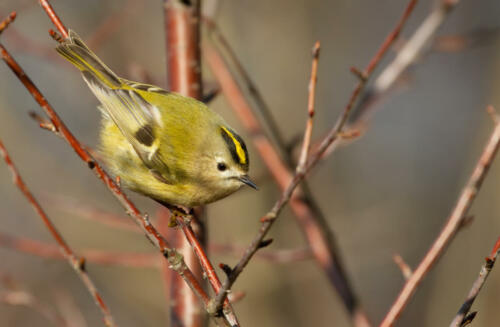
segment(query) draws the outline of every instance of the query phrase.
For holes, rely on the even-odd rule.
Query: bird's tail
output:
[[[69,33],[69,37],[62,42],[56,49],[58,53],[78,68],[82,73],[85,79],[88,79],[89,74],[93,77],[92,80],[96,80],[105,86],[112,89],[120,87],[123,84],[119,77],[114,74],[85,44],[79,36],[74,31],[70,30]]]

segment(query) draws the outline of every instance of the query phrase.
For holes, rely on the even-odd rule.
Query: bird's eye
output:
[[[227,167],[225,163],[218,163],[217,165],[217,169],[220,171],[224,171],[228,168]]]

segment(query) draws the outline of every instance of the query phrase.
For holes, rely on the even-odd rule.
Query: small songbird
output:
[[[132,190],[167,204],[184,206],[190,208],[215,201],[225,197],[236,191],[244,184],[256,189],[256,185],[248,178],[249,160],[247,149],[243,140],[219,115],[197,100],[164,90],[156,86],[128,81],[117,76],[89,49],[75,32],[69,30],[69,37],[57,46],[57,51],[80,70],[85,81],[101,104],[99,108],[102,114],[102,126],[100,136],[100,151],[107,166],[115,176],[119,176],[123,185]]]

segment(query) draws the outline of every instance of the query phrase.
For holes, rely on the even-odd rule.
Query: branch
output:
[[[38,202],[34,197],[22,179],[18,171],[8,153],[1,140],[0,141],[0,153],[11,172],[13,177],[13,183],[16,185],[26,198],[35,211],[41,218],[43,223],[56,242],[62,254],[80,278],[100,310],[104,318],[105,325],[111,327],[116,325],[108,307],[104,301],[100,293],[92,280],[85,270],[85,259],[82,257],[77,257],[58,231]]]
[[[143,232],[131,221],[126,219],[124,215],[116,214],[112,212],[99,209],[87,204],[85,204],[80,200],[65,196],[49,195],[48,198],[49,203],[53,204],[56,209],[69,214],[75,215],[82,219],[94,222],[116,229],[139,233]]]
[[[80,252],[87,263],[94,263],[102,265],[116,265],[128,267],[135,267],[139,268],[148,267],[158,267],[160,263],[160,258],[155,254],[144,253],[122,252],[86,249],[85,249]],[[48,259],[64,259],[65,257],[60,251],[57,245],[47,243],[26,238],[14,236],[0,232],[0,246],[17,251]]]
[[[226,297],[227,292],[258,249],[283,207],[291,200],[292,210],[303,212],[308,208],[303,205],[297,197],[292,197],[294,190],[321,158],[326,149],[341,137],[343,128],[351,110],[365,84],[382,58],[389,48],[393,44],[417,3],[417,0],[411,0],[397,24],[376,53],[364,71],[364,78],[359,81],[352,94],[343,112],[334,126],[305,165],[303,172],[297,172],[292,176],[263,134],[258,123],[251,113],[249,106],[237,86],[232,79],[222,60],[210,46],[205,45],[205,54],[226,96],[252,135],[259,135],[253,138],[254,143],[262,158],[281,186],[284,191],[269,213],[265,215],[258,233],[238,263],[229,274],[216,298],[217,308]],[[324,270],[333,276],[333,283],[342,296],[344,303],[352,315],[355,322],[365,326],[369,324],[364,316],[350,288],[345,275],[336,255],[336,250],[331,248],[332,243],[324,240],[318,242],[318,238],[324,235],[322,231],[317,229],[317,225],[313,223],[313,228],[304,229],[310,241],[313,252]],[[302,215],[303,221],[312,222],[306,216]]]
[[[444,251],[462,225],[464,219],[467,215],[470,208],[479,191],[483,181],[497,152],[500,142],[500,124],[496,123],[495,128],[478,161],[472,173],[448,219],[448,220],[429,250],[411,276],[407,281],[398,296],[380,325],[380,327],[388,327],[392,326],[406,306],[422,280],[427,274]]]
[[[140,211],[127,197],[116,183],[104,170],[101,166],[85,149],[69,130],[60,118],[55,111],[28,76],[0,42],[0,51],[1,57],[8,66],[26,88],[47,115],[57,131],[74,150],[76,153],[105,185],[125,209],[129,215],[144,232],[146,236],[151,242],[162,254],[167,259],[171,266],[184,280],[201,301],[206,305],[209,300],[208,296],[192,273],[186,265],[182,256],[176,250],[171,248],[167,242],[150,222],[147,215],[142,215]],[[60,22],[56,26],[61,34],[67,35],[67,32],[50,5],[47,1],[40,0],[43,8],[48,11],[49,16],[53,21]]]
[[[320,49],[320,43],[316,42],[313,48],[312,54],[313,58],[312,62],[311,75],[309,85],[308,112],[308,117],[303,140],[303,144],[302,149],[297,166],[297,171],[302,171],[305,167],[306,162],[309,154],[313,124],[313,119],[315,112],[315,98],[317,79],[317,74],[318,64]]]
[[[476,313],[475,312],[468,314],[472,305],[482,288],[485,282],[494,265],[497,258],[500,253],[500,236],[496,243],[489,256],[485,259],[486,261],[484,265],[482,266],[478,277],[473,284],[471,289],[469,292],[465,301],[460,308],[457,314],[450,325],[450,327],[463,327],[473,319]]]
[[[84,249],[80,251],[87,262],[103,265],[115,265],[133,268],[154,268],[159,266],[161,262],[156,254],[150,253],[122,252],[91,249]],[[60,252],[57,245],[22,237],[15,236],[0,232],[0,246],[9,249],[47,259],[64,259],[64,257]],[[309,248],[300,248],[296,249],[287,249],[265,250],[257,253],[256,258],[273,263],[281,264],[292,263],[307,260],[312,258],[311,251]],[[239,257],[245,249],[241,246],[230,244],[218,244],[212,243],[208,245],[209,252],[225,255],[229,255]]]
[[[69,36],[67,29],[62,22],[56,13],[51,5],[48,0],[39,0],[39,2],[42,7],[47,14],[54,25],[58,30],[64,38],[68,38]]]
[[[38,299],[32,294],[26,291],[20,290],[11,290],[7,291],[0,291],[0,303],[1,303],[13,306],[22,306],[30,309],[38,313],[44,317],[56,327],[66,327],[68,326],[66,322],[60,314],[55,310],[46,304],[46,302],[43,302]]]
[[[377,98],[381,97],[392,88],[402,75],[423,53],[440,28],[444,23],[460,0],[449,1],[445,0],[440,0],[440,3],[429,14],[422,23],[399,51],[397,55],[384,69],[375,80],[373,84],[357,107],[354,114],[355,124],[362,123],[368,114],[368,109]]]
[[[44,317],[55,326],[60,327],[68,327],[67,320],[56,310],[47,304],[46,301],[41,301],[32,293],[21,287],[19,282],[8,275],[1,273],[0,279],[5,289],[0,291],[0,303],[1,303],[13,306],[23,306],[37,312]]]
[[[200,29],[200,8],[201,2],[197,0],[187,2],[178,0],[164,0],[164,7],[168,71],[167,77],[170,90],[195,99],[202,100],[203,95],[201,74]],[[199,240],[206,234],[200,216],[193,217],[193,224],[197,223],[198,229],[196,235],[189,223],[190,218],[185,215],[178,216],[176,212],[172,213],[178,218],[187,241],[186,246],[191,246],[193,251],[184,252],[185,257],[194,260],[198,259],[201,267],[207,276],[212,289],[216,292],[220,289],[221,284],[204,250],[205,244]],[[231,326],[240,326],[229,301],[224,302],[224,315]],[[192,321],[191,327],[202,325],[203,321],[194,322],[192,318],[187,317],[183,322]],[[202,275],[201,269],[198,274]],[[180,291],[181,296],[185,293]]]

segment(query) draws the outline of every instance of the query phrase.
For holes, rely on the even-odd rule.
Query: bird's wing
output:
[[[169,184],[174,183],[175,177],[171,172],[159,154],[159,149],[161,138],[155,135],[161,131],[162,122],[158,108],[144,99],[140,94],[131,87],[110,88],[103,84],[91,74],[84,72],[82,73],[85,80],[102,105],[101,108],[112,120],[118,127],[124,136],[135,150],[137,154],[155,177],[159,180]]]

